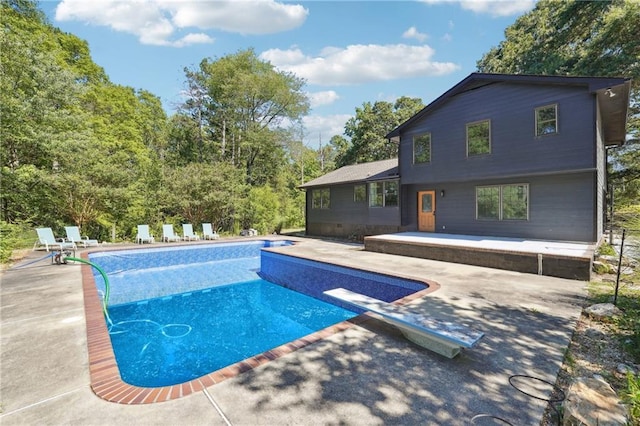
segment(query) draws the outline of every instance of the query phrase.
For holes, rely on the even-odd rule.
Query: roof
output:
[[[299,186],[301,188],[307,188],[359,182],[364,182],[376,180],[395,178],[399,177],[398,162],[398,158],[371,162],[345,166],[319,177]]]
[[[402,132],[414,123],[422,119],[454,97],[465,92],[494,84],[507,82],[529,84],[571,86],[583,86],[590,92],[597,95],[603,124],[603,132],[605,145],[622,145],[626,137],[626,124],[631,84],[631,80],[624,78],[598,77],[578,77],[538,75],[473,73],[450,89],[413,116],[386,135],[387,139],[399,138]]]

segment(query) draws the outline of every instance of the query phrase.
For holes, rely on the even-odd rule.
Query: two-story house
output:
[[[342,236],[361,236],[401,231],[413,231],[550,240],[598,242],[605,226],[607,148],[624,144],[631,80],[618,78],[513,75],[473,73],[438,98],[386,136],[389,141],[398,145],[398,159],[344,167],[300,186],[307,190],[307,233],[311,235]]]

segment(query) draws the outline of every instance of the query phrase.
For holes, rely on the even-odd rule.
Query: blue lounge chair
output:
[[[136,237],[136,243],[142,244],[145,242],[150,243],[154,243],[155,241],[154,236],[150,234],[149,227],[150,226],[145,224],[143,225],[138,225],[137,229],[138,229]]]
[[[180,236],[175,234],[174,230],[173,225],[169,224],[163,224],[163,234],[162,241],[165,242],[180,241],[181,237]]]
[[[99,246],[99,241],[94,239],[89,239],[88,236],[82,237],[78,226],[66,226],[65,229],[67,237],[65,241],[74,243],[77,245],[81,245],[85,248],[93,246]]]
[[[45,251],[58,250],[76,250],[76,244],[72,242],[65,242],[63,238],[56,239],[51,228],[36,228],[38,239],[34,244],[33,250],[44,247]]]
[[[183,229],[183,240],[188,241],[190,241],[199,240],[200,238],[197,234],[193,232],[193,229],[192,224],[184,224],[182,225]]]
[[[206,240],[216,240],[220,237],[219,236],[216,231],[215,232],[212,228],[212,224],[210,223],[204,223],[202,224],[203,234],[203,238]]]

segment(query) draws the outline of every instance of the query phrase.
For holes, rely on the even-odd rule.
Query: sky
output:
[[[311,110],[303,120],[305,144],[313,148],[327,144],[333,135],[343,135],[345,122],[366,102],[386,101],[391,102],[402,96],[419,98],[427,105],[471,73],[476,71],[476,61],[504,39],[504,30],[521,15],[533,9],[536,0],[318,1],[240,0],[44,0],[39,4],[53,25],[88,42],[94,62],[103,68],[113,83],[149,91],[160,98],[167,113],[171,116],[183,99],[182,94],[185,88],[185,68],[195,69],[204,58],[217,59],[252,47],[260,59],[270,62],[277,70],[291,72],[304,79]]]

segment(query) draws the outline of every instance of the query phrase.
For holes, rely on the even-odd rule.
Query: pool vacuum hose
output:
[[[84,259],[73,257],[67,257],[64,259],[68,260],[75,261],[89,265],[96,269],[102,276],[104,280],[105,284],[105,292],[103,298],[103,311],[106,317],[110,323],[110,319],[107,310],[108,303],[110,290],[110,286],[108,278],[106,274],[102,268],[95,264],[91,262]]]

